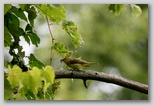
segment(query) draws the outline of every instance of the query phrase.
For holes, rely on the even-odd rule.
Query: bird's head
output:
[[[63,62],[65,62],[66,58],[64,58],[60,60],[61,64]]]

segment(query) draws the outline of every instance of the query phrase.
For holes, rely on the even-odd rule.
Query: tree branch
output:
[[[55,70],[56,79],[65,78],[72,78],[79,79],[94,80],[105,82],[110,83],[116,84],[121,86],[124,87],[137,91],[143,93],[148,94],[148,85],[143,84],[138,82],[126,79],[122,77],[110,74],[108,74],[101,72],[86,70],[88,71],[71,71],[61,70],[57,70],[56,72]]]

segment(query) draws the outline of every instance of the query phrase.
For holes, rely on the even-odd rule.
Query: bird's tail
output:
[[[91,65],[99,65],[99,63],[93,62],[89,62],[84,66],[89,67]]]

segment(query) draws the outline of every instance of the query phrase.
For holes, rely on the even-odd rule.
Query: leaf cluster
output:
[[[121,11],[125,9],[127,5],[125,4],[110,4],[108,7],[109,11],[113,12],[115,14],[113,15],[119,16]],[[141,9],[138,5],[134,4],[133,4],[128,5],[132,8],[130,8],[131,10],[131,12],[134,17],[137,17],[141,15],[142,11]]]
[[[50,99],[53,99],[55,88],[53,89],[54,82],[55,76],[53,68],[50,66],[46,66],[45,68],[41,69],[34,67],[30,70],[26,72],[22,72],[22,70],[19,66],[15,65],[12,67],[8,67],[9,72],[6,74],[5,75],[5,80],[4,78],[5,86],[4,92],[5,94],[4,99],[7,100],[23,100],[27,99],[28,100],[32,100],[49,99],[49,92],[50,94]],[[14,92],[11,92],[12,91]]]
[[[9,62],[9,64],[14,65],[16,64],[17,65],[21,68],[22,68],[23,71],[27,71],[28,69],[28,67],[26,66],[24,61],[23,58],[26,58],[25,53],[25,51],[23,51],[23,47],[22,46],[21,47],[19,43],[21,40],[21,38],[22,36],[29,45],[32,44],[36,46],[37,48],[40,41],[40,39],[36,33],[34,29],[34,20],[37,16],[35,7],[32,5],[22,5],[24,4],[19,5],[19,7],[8,4],[5,4],[4,7],[5,8],[4,11],[4,46],[6,47],[10,47],[9,52],[10,55],[14,57],[13,58],[11,62]],[[23,29],[21,26],[21,20],[28,24]],[[29,15],[27,16],[26,17],[26,12]],[[40,61],[38,60],[37,60],[38,62]]]

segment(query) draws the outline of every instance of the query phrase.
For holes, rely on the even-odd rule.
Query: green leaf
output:
[[[34,27],[34,20],[37,16],[37,13],[34,6],[31,4],[19,4],[20,7],[22,11],[26,11],[28,14],[28,19],[32,27],[33,25]]]
[[[36,93],[35,95],[32,91],[28,90],[26,96],[28,100],[36,100]]]
[[[25,34],[29,32],[30,34],[32,32],[32,28],[28,23],[25,29],[26,32],[23,36],[26,42],[30,45],[30,39],[28,35],[29,34]]]
[[[8,17],[9,17],[8,24],[12,25],[9,27],[11,27],[10,30],[11,28],[15,29],[19,28],[20,23],[18,18],[13,14],[9,14]]]
[[[20,58],[24,58],[25,56],[25,51],[22,51],[23,47],[19,45],[18,48],[18,55],[22,57]]]
[[[10,84],[13,88],[20,85],[20,84],[22,77],[22,71],[20,67],[16,65],[14,65],[13,68],[9,68],[11,67],[7,68],[9,69],[8,77],[7,78]]]
[[[54,100],[54,95],[52,85],[50,85],[47,89],[46,91],[45,98],[47,100]]]
[[[21,8],[17,8],[13,6],[11,9],[11,13],[12,12],[18,17],[21,19],[26,21],[27,23],[27,19],[22,9]]]
[[[20,27],[16,28],[10,28],[14,26],[10,25],[9,28],[9,30],[13,37],[15,41],[15,42],[19,42],[20,41],[19,37],[24,34],[24,30],[21,28]]]
[[[8,11],[9,10],[10,10],[12,6],[11,4],[4,4],[4,16]]]
[[[23,29],[19,27],[20,23],[19,19],[13,14],[8,13],[5,15],[5,19],[4,22],[5,20],[5,25],[8,29],[9,31],[12,35],[14,39],[14,42],[19,42],[20,41],[19,36],[23,35],[24,34],[24,30]]]
[[[47,74],[46,75],[47,82],[52,83],[53,85],[55,77],[55,76],[53,68],[50,66],[46,66],[44,69],[44,70]]]
[[[132,11],[132,15],[135,17],[139,17],[142,13],[142,12],[141,8],[137,5],[131,4]]]
[[[32,7],[25,11],[29,12],[28,13],[28,18],[32,26],[34,26],[34,20],[37,16],[35,8],[32,6]]]
[[[31,5],[32,4],[18,4],[23,11],[25,11],[29,9]]]
[[[23,36],[26,42],[30,45],[30,39],[28,35],[29,34],[26,34]]]
[[[65,49],[65,46],[60,42],[56,42],[53,47],[56,52],[60,54],[60,55],[65,57],[67,55],[68,51],[69,50]]]
[[[24,36],[28,36],[30,39],[33,45],[34,44],[37,48],[38,46],[38,45],[40,42],[40,38],[34,33],[28,33]]]
[[[19,93],[21,93],[21,96],[24,96],[27,92],[28,89],[30,89],[30,84],[32,83],[30,79],[31,77],[29,73],[30,72],[25,72],[27,73],[22,73],[22,81],[21,79],[22,83],[21,81],[22,85],[22,86],[19,87]]]
[[[40,14],[43,16],[48,16],[51,21],[54,22],[58,23],[67,17],[66,16],[66,15],[64,7],[61,5],[57,5],[43,4],[36,4],[38,5],[34,5],[40,10]]]
[[[26,32],[34,32],[32,31],[33,29],[30,24],[27,24],[26,28],[25,29]]]
[[[65,29],[65,30],[69,35],[72,42],[75,47],[78,47],[82,45],[83,43],[84,45],[84,42],[82,38],[81,33],[80,35],[77,31],[77,26],[73,23],[75,22],[64,20],[62,22],[63,29]]]
[[[84,45],[84,42],[82,38],[81,34],[78,33],[78,32],[75,32],[71,33],[71,37],[70,35],[73,45],[76,47],[78,47],[82,45],[83,43]]]
[[[41,70],[36,67],[33,67],[31,71],[28,72],[30,73],[31,77],[30,79],[31,79],[31,81],[29,81],[29,85],[32,85],[30,86],[30,89],[33,93],[35,93],[36,95],[38,88],[41,88],[42,87]],[[33,81],[31,82],[31,81]],[[32,82],[33,82],[33,83]]]
[[[29,54],[31,55],[27,58],[29,58],[29,63],[31,67],[36,67],[40,68],[44,67],[44,64],[37,59],[33,54]]]
[[[25,96],[20,94],[21,93],[18,93],[12,97],[14,97],[13,101],[14,99],[17,100],[27,100]]]
[[[35,31],[34,33],[32,26],[29,24],[28,23],[25,29],[26,32],[23,36],[29,45],[31,40],[31,43],[35,45],[37,48],[39,43],[40,43],[40,39],[37,35],[36,33],[35,35]]]
[[[14,89],[12,89],[10,84],[9,81],[8,81],[6,76],[4,76],[4,100],[6,100],[10,99],[13,95],[12,90]]]
[[[41,71],[41,70],[36,67],[33,67],[31,71],[30,69],[27,73],[23,73],[22,76],[22,80],[21,78],[22,82],[21,83],[22,85],[19,89],[19,91],[21,94],[22,95],[28,94],[27,93],[29,90],[34,94],[36,95],[37,94],[37,90],[42,87]]]
[[[125,9],[125,5],[123,4],[110,4],[108,8],[109,10],[109,11],[113,12],[115,16],[119,16],[121,11]]]
[[[55,76],[53,68],[50,66],[45,66],[47,67],[43,68],[42,75],[42,79],[44,82],[44,92],[46,92],[47,88],[52,84],[54,83]]]
[[[5,26],[4,29],[4,45],[5,47],[8,46],[12,45],[12,40],[11,42],[12,38],[11,35],[7,28]]]
[[[22,76],[21,85],[19,89],[19,93],[21,93],[21,96],[28,95],[30,96],[29,93],[30,90],[33,94],[35,94],[36,96],[38,88],[41,87],[42,87],[41,72],[41,70],[35,67],[31,70],[29,70],[29,71],[25,73],[23,72]]]

